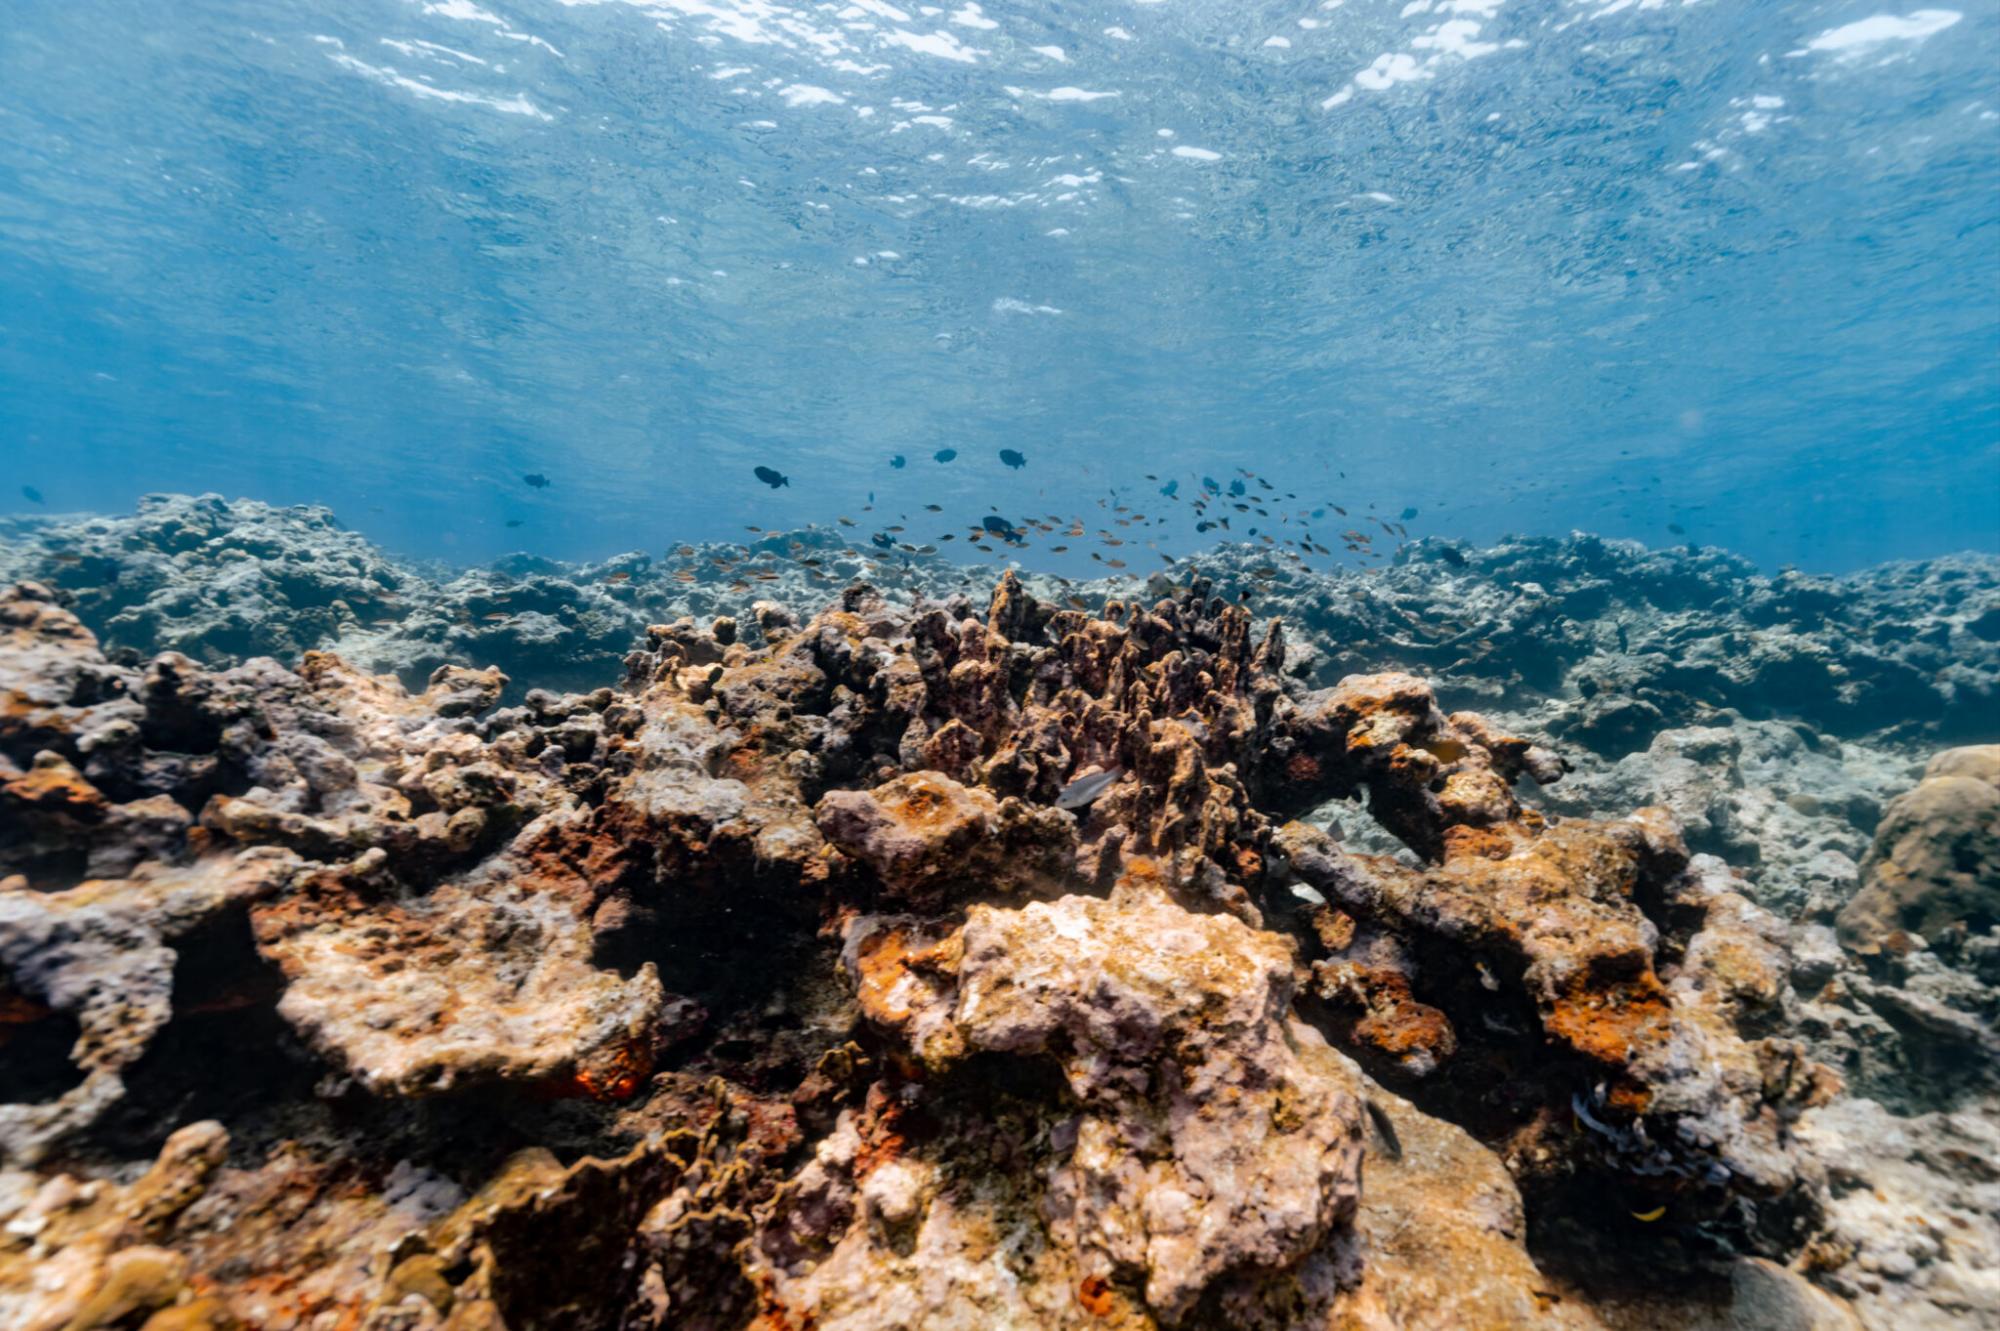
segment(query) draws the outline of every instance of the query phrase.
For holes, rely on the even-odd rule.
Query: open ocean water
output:
[[[1334,504],[1452,539],[1586,531],[1664,546],[1693,541],[1819,572],[2000,545],[2000,10],[1832,2],[1463,0],[1183,0],[935,5],[754,0],[20,0],[0,15],[0,508],[121,513],[151,490],[322,504],[392,551],[471,562],[516,550],[574,559],[800,525],[941,505],[948,520],[1071,512],[1180,485],[1144,538],[1177,555],[1241,532],[1198,531],[1185,502],[1203,483],[1256,472],[1311,510]],[[1075,573],[1093,566],[1042,541],[1022,561]]]

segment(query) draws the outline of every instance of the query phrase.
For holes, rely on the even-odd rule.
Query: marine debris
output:
[[[91,598],[24,581],[0,597],[0,1216],[0,1323],[30,1327],[1208,1327],[1633,1326],[1634,1309],[1690,1327],[1752,1301],[1781,1327],[1870,1322],[1938,1326],[1999,1310],[1989,1178],[1962,1161],[1992,1136],[1993,866],[1954,871],[1950,838],[1991,835],[1977,799],[1903,796],[1846,887],[1789,861],[1771,891],[1800,893],[1793,925],[1757,904],[1765,885],[1688,840],[1750,797],[1727,783],[1694,792],[1681,770],[1727,739],[1740,772],[1771,725],[1715,708],[1614,761],[1520,725],[1573,702],[1494,692],[1506,717],[1444,707],[1432,682],[1382,666],[1329,679],[1330,640],[1254,614],[1207,576],[1077,607],[1048,582],[1001,573],[980,598],[846,583],[809,616],[765,599],[734,615],[656,620],[591,689],[555,693],[490,666],[438,661],[417,688],[313,646],[280,660],[107,648],[76,614]],[[1581,779],[1605,801],[1667,781],[1662,803],[1561,811],[1559,793]],[[1925,782],[1990,781],[1990,755],[1959,750]],[[1909,1068],[1954,1069],[1920,1105],[1889,1090]],[[1862,1139],[1897,1132],[1907,1144],[1879,1174],[1882,1202]],[[1929,1248],[1904,1237],[1942,1168]],[[641,579],[569,584],[618,601]],[[194,550],[235,539],[218,514]],[[384,586],[365,559],[335,576]]]

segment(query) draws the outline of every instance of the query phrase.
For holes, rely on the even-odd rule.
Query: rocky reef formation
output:
[[[1256,551],[1219,551],[1209,578],[1082,586],[1000,573],[975,602],[920,557],[867,555],[809,533],[695,574],[688,555],[582,574],[545,564],[434,577],[385,562],[318,511],[162,498],[131,519],[46,524],[2,551],[6,569],[57,575],[0,596],[0,1276],[0,1324],[40,1327],[984,1327],[1941,1326],[2000,1316],[1994,1184],[1996,959],[1989,751],[1941,755],[1924,782],[1913,742],[1977,729],[1958,708],[2000,675],[1980,628],[1992,567],[1964,560],[1847,581],[1823,631],[1802,627],[1815,579],[1758,579],[1723,556],[1566,542],[1469,552],[1428,542],[1380,577],[1264,576]],[[1895,715],[1896,680],[1932,660],[1930,702]],[[1852,687],[1784,692],[1808,659]],[[1614,694],[1654,709],[1606,725]],[[1764,655],[1729,638],[1761,615]]]
[[[1511,538],[1487,550],[1433,538],[1406,546],[1386,568],[1305,570],[1253,544],[1219,546],[1160,578],[1162,587],[1199,570],[1221,594],[1283,617],[1293,632],[1293,668],[1320,684],[1393,666],[1430,679],[1448,705],[1535,716],[1535,731],[1610,760],[1641,751],[1662,731],[1748,719],[1796,721],[1834,738],[1938,743],[1989,739],[2000,698],[2000,558],[1969,555],[1889,565],[1840,578],[1789,570],[1772,577],[1719,548],[1656,549],[1579,534],[1566,539]],[[837,528],[766,534],[750,545],[687,545],[578,565],[522,554],[463,571],[397,561],[341,525],[327,508],[152,494],[129,517],[0,517],[0,581],[31,579],[67,593],[77,614],[112,651],[178,651],[208,665],[327,648],[370,673],[396,673],[416,689],[437,665],[496,666],[513,679],[552,689],[595,687],[656,622],[734,614],[754,641],[747,605],[760,598],[808,615],[850,579],[864,578],[887,595],[978,593],[1003,571],[999,565],[956,565],[924,545],[850,543]],[[1128,595],[1143,579],[1070,580],[1022,574],[1030,589],[1051,602]]]

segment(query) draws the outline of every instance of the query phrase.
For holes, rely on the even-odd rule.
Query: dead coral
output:
[[[311,1147],[269,1131],[309,1107],[273,1105],[257,1157],[219,1171],[179,1220],[109,1246],[70,1288],[97,1298],[112,1255],[139,1252],[114,1317],[251,1318],[281,1293],[288,1315],[399,1328],[971,1325],[1432,1325],[1438,1299],[1480,1318],[1531,1309],[1587,1327],[1587,1312],[1543,1300],[1502,1159],[1539,1203],[1557,1181],[1636,1180],[1739,1239],[1784,1253],[1792,1224],[1738,1222],[1731,1207],[1784,1194],[1810,1212],[1817,1184],[1785,1126],[1824,1086],[1793,1046],[1771,1034],[1790,1002],[1782,937],[1654,812],[1611,823],[1553,822],[1519,805],[1512,780],[1560,778],[1559,759],[1468,714],[1445,715],[1419,680],[1380,674],[1309,694],[1284,674],[1285,637],[1199,584],[1093,616],[1040,603],[1009,575],[982,609],[962,600],[895,608],[858,586],[804,626],[767,607],[755,649],[728,622],[655,626],[622,686],[502,707],[499,673],[444,667],[420,695],[319,654],[210,672],[179,656],[114,666],[39,588],[0,599],[0,666],[17,671],[0,724],[0,792],[30,830],[0,844],[0,1014],[32,1033],[75,1021],[82,1088],[6,1109],[20,1158],[87,1141],[134,1059],[175,1022],[175,949],[194,926],[245,920],[282,985],[274,1003],[345,1112],[392,1124],[417,1161],[386,1161],[328,1117]],[[1510,1113],[1477,1123],[1497,1157],[1369,1086],[1292,1008],[1303,982],[1337,1040],[1417,1081],[1512,1070]],[[517,1113],[531,1134],[562,1123],[570,1149],[455,1161],[471,1198],[422,1162],[446,1154],[435,1106]],[[1333,795],[1361,796],[1416,859],[1356,857],[1287,819]],[[1428,1248],[1398,1235],[1452,1188],[1484,1217]],[[1388,1130],[1410,1147],[1374,1212],[1360,1173],[1364,1139]],[[1437,1263],[1480,1262],[1483,1282],[1447,1298]]]

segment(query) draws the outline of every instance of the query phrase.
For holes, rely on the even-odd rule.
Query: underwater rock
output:
[[[148,861],[127,878],[87,881],[62,891],[38,891],[20,875],[0,879],[0,995],[10,1027],[44,1028],[71,1022],[77,1034],[65,1057],[82,1079],[49,1100],[0,1103],[0,1157],[34,1163],[69,1135],[91,1126],[126,1094],[123,1074],[174,1016],[175,944],[283,889],[303,866],[287,853],[259,848],[232,855],[209,855],[182,866]],[[29,1090],[27,1059],[0,1041],[19,1077],[15,1095]]]
[[[970,788],[937,773],[921,772],[904,775],[868,791],[833,791],[822,797],[814,812],[817,825],[833,846],[872,870],[890,898],[927,905],[959,884],[976,883],[982,892],[1032,891],[1047,884],[1060,883],[1073,872],[1075,832],[1073,822],[1052,809],[1034,809],[1013,798],[1002,802],[983,789]]]
[[[381,900],[336,870],[310,876],[295,894],[252,912],[260,949],[288,981],[277,1011],[316,1049],[372,1093],[409,1095],[438,1093],[481,1078],[547,1084],[569,1079],[583,1092],[616,1097],[650,1067],[654,1030],[661,1018],[664,995],[651,965],[626,980],[593,965],[591,930],[563,895],[486,882],[440,885],[410,903]]]
[[[2000,559],[1972,554],[1888,565],[1837,578],[1787,570],[1772,577],[1726,551],[1685,546],[1652,551],[1635,542],[1578,534],[1563,539],[1512,537],[1481,551],[1430,539],[1404,546],[1390,565],[1367,575],[1292,570],[1250,546],[1223,546],[1200,557],[1200,569],[1226,591],[1254,587],[1263,611],[1282,615],[1297,642],[1312,649],[1315,680],[1395,666],[1429,677],[1451,704],[1539,716],[1538,731],[1614,758],[1645,748],[1661,729],[1710,724],[1716,710],[1732,709],[1751,719],[1798,719],[1839,738],[1984,738],[2000,694]],[[1274,567],[1275,577],[1254,578],[1251,570]]]
[[[1579,756],[1578,769],[1559,787],[1543,792],[1543,807],[1566,815],[1589,816],[1593,811],[1658,804],[1672,811],[1692,849],[1719,856],[1743,871],[1760,906],[1788,916],[1842,904],[1857,891],[1859,868],[1888,799],[1907,786],[1912,763],[1905,756],[1852,741],[1838,741],[1796,722],[1755,721],[1724,713],[1705,726],[1663,730],[1644,749],[1609,764]]]
[[[906,1041],[930,1080],[948,1082],[955,1066],[982,1057],[1052,1061],[1068,1093],[1023,1098],[1022,1161],[1006,1203],[951,1187],[947,1162],[917,1151],[851,1178],[862,1202],[824,1259],[774,1271],[774,1288],[790,1311],[821,1326],[872,1324],[837,1316],[872,1289],[940,1316],[975,1299],[994,1300],[987,1315],[1011,1322],[1026,1318],[1034,1301],[1009,1307],[991,1278],[965,1262],[968,1225],[998,1229],[1033,1247],[1057,1306],[1041,1311],[1053,1323],[1081,1321],[1068,1292],[1087,1285],[1101,1301],[1176,1323],[1217,1281],[1294,1267],[1351,1220],[1359,1192],[1361,1108],[1342,1083],[1317,1076],[1299,1061],[1285,1027],[1292,980],[1289,946],[1226,915],[1193,915],[1162,894],[1142,862],[1106,898],[1073,895],[1012,910],[972,906],[963,927],[916,947],[909,922],[862,916],[849,929],[847,954],[868,1019]],[[922,1112],[930,1097],[913,1085],[904,1113]],[[956,1254],[952,1275],[929,1257]],[[897,1232],[911,1236],[899,1262]]]
[[[1854,1300],[1865,1324],[1923,1331],[2000,1323],[2000,1169],[2000,1117],[1990,1106],[1899,1118],[1871,1099],[1851,1097],[1813,1111],[1799,1126],[1804,1142],[1826,1165],[1831,1183],[1828,1222],[1805,1259],[1832,1288]]]
[[[12,580],[38,579],[70,597],[77,614],[113,647],[128,647],[146,656],[173,650],[208,665],[225,665],[263,654],[289,660],[332,641],[347,625],[393,612],[412,578],[363,537],[343,527],[328,508],[309,505],[277,507],[248,499],[158,494],[143,497],[130,517],[45,521],[33,525],[33,548],[14,550],[2,571]]]
[[[1571,1175],[1618,1177],[1624,1195],[1676,1208],[1682,1218],[1723,1214],[1743,1190],[1770,1202],[1759,1221],[1797,1229],[1813,1222],[1817,1182],[1812,1162],[1789,1146],[1783,1125],[1836,1088],[1792,1040],[1744,1038],[1769,1024],[1790,995],[1783,928],[1732,891],[1720,865],[1691,863],[1663,812],[1644,809],[1625,822],[1600,824],[1527,818],[1491,829],[1455,828],[1436,867],[1413,868],[1383,857],[1348,854],[1308,825],[1291,823],[1277,837],[1284,858],[1325,907],[1408,940],[1402,955],[1424,958],[1449,945],[1459,960],[1451,969],[1411,964],[1386,1006],[1372,1005],[1345,1032],[1352,1042],[1423,1076],[1457,1056],[1506,1076],[1522,1101],[1507,1156],[1519,1177],[1540,1187],[1567,1186]],[[1534,1030],[1568,1057],[1512,1052]],[[1424,1043],[1424,1034],[1448,1019],[1455,1037]],[[1550,1072],[1570,1086],[1527,1089]]]

